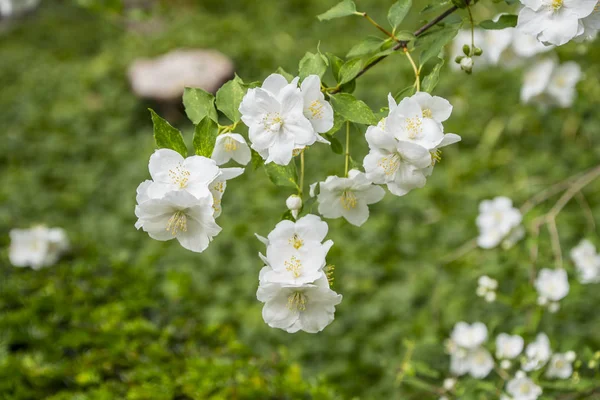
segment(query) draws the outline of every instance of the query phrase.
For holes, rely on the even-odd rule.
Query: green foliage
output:
[[[328,59],[318,51],[317,53],[307,52],[304,57],[300,60],[299,67],[299,75],[300,79],[303,79],[310,75],[317,75],[321,78],[327,70],[328,64]]]
[[[202,156],[210,158],[214,148],[218,133],[218,127],[216,122],[212,120],[209,116],[205,116],[197,125],[194,132],[193,143],[196,155]]]
[[[361,124],[373,125],[377,124],[378,121],[370,108],[363,101],[356,99],[353,95],[346,93],[341,93],[330,96],[331,103],[336,113],[340,114],[344,118],[349,121]]]
[[[387,17],[390,24],[394,30],[401,24],[406,16],[410,10],[412,6],[412,0],[398,0],[391,6],[388,12],[388,16]]]
[[[440,71],[444,63],[444,59],[439,59],[432,70],[423,80],[421,84],[421,89],[426,92],[432,93],[434,88],[436,87],[439,81],[439,77]]]
[[[364,60],[360,58],[357,58],[346,61],[340,68],[338,74],[338,84],[345,84],[353,80],[358,74],[361,70],[364,64]]]
[[[149,109],[154,127],[154,137],[157,148],[165,148],[175,150],[186,158],[188,151],[183,139],[181,132],[177,129],[171,126],[166,120],[162,118],[151,109]]]
[[[344,0],[339,3],[324,13],[317,16],[317,18],[321,21],[334,19],[352,15],[356,14],[356,7],[355,3],[351,0]]]
[[[194,124],[198,124],[205,116],[209,116],[213,121],[218,122],[218,116],[214,105],[215,101],[215,97],[211,94],[199,88],[185,88],[183,96],[183,103],[185,107],[185,111],[188,117]]]
[[[483,21],[478,25],[482,28],[489,30],[499,30],[514,27],[517,25],[517,15],[511,14],[504,14],[499,17],[498,21],[488,20]]]
[[[234,123],[239,122],[241,117],[240,113],[238,109],[243,97],[248,89],[248,85],[245,85],[241,78],[236,75],[234,79],[226,83],[217,91],[216,98],[216,104],[218,109],[228,118]]]
[[[358,43],[350,49],[346,56],[348,58],[360,57],[366,55],[378,52],[381,48],[385,40],[375,36],[369,36]]]
[[[439,55],[440,51],[456,36],[461,25],[459,24],[452,24],[441,29],[437,29],[418,38],[415,43],[415,48],[421,49],[419,57],[420,65],[424,65],[430,59]]]
[[[286,166],[279,165],[274,163],[269,163],[264,165],[265,170],[269,178],[275,185],[283,187],[290,187],[296,189],[298,188],[298,177],[297,170],[295,164],[292,159],[292,162]]]

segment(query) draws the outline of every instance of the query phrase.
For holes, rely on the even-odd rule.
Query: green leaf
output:
[[[332,73],[337,83],[338,80],[339,82],[339,71],[344,62],[341,58],[332,53],[326,53],[326,54],[329,59],[330,64],[332,72]]]
[[[344,0],[333,7],[324,13],[317,16],[320,21],[329,20],[342,17],[353,15],[356,11],[356,7],[355,3],[351,0]]]
[[[333,109],[347,120],[352,122],[369,125],[375,125],[378,121],[369,106],[360,100],[357,100],[353,95],[346,93],[340,93],[330,97]]]
[[[216,104],[218,109],[234,123],[240,121],[240,114],[238,108],[248,88],[238,76],[236,75],[234,79],[223,85],[218,91],[216,95]]]
[[[346,56],[348,58],[354,58],[373,53],[378,52],[384,42],[381,38],[374,36],[370,36],[365,39],[361,41],[350,49]]]
[[[346,119],[338,113],[334,111],[334,124],[332,128],[327,132],[324,135],[328,136],[332,136],[337,132],[339,131],[346,121]]]
[[[412,5],[412,0],[399,0],[391,6],[388,12],[388,20],[394,30],[400,25],[408,13]]]
[[[300,79],[303,79],[310,75],[317,75],[321,78],[327,69],[327,59],[322,54],[318,53],[313,53],[307,52],[301,60],[299,64],[299,75]]]
[[[394,99],[398,102],[402,100],[403,98],[408,97],[409,97],[415,94],[415,86],[413,85],[409,85],[411,86],[406,87],[399,92],[395,95],[394,94]]]
[[[251,163],[254,170],[258,169],[260,166],[264,165],[264,159],[261,157],[259,153],[252,149],[251,150]]]
[[[169,124],[166,120],[162,118],[151,109],[149,109],[153,124],[153,131],[156,144],[158,148],[164,148],[171,149],[180,153],[183,157],[187,157],[188,151],[183,139],[183,137],[180,131]]]
[[[434,67],[430,73],[424,78],[421,85],[421,89],[426,92],[431,93],[436,86],[439,81],[439,74],[442,67],[444,63],[444,59],[439,59],[439,61]]]
[[[457,34],[461,24],[455,24],[435,31],[430,34],[417,38],[415,45],[415,47],[422,48],[419,59],[420,65],[424,65],[431,58],[438,56],[443,47],[451,41]]]
[[[193,144],[196,155],[202,156],[210,158],[212,154],[218,133],[218,128],[217,123],[208,116],[205,116],[196,126],[193,139]]]
[[[507,28],[515,27],[517,23],[517,19],[518,19],[517,15],[511,14],[502,14],[498,20],[499,21],[488,20],[482,21],[478,26],[487,30],[499,30]]]
[[[284,166],[273,163],[265,164],[264,167],[267,174],[269,178],[275,185],[285,187],[298,188],[297,179],[297,173],[295,164],[293,160],[286,166]]]
[[[218,119],[217,113],[214,105],[215,97],[211,94],[199,88],[192,88],[186,87],[183,96],[183,101],[186,114],[191,121],[195,124],[198,124],[207,114],[213,121],[217,121]]]
[[[416,38],[413,32],[404,30],[396,33],[395,34],[395,35],[398,40],[405,41],[411,41],[415,39]]]
[[[278,67],[278,68],[275,72],[285,77],[288,82],[290,82],[294,77],[294,76],[286,71],[281,67]]]
[[[331,145],[331,149],[334,153],[339,154],[343,154],[344,151],[341,142],[336,138],[332,136],[326,136],[326,139],[330,141]]]
[[[360,58],[356,58],[348,61],[342,65],[339,71],[339,78],[338,82],[341,84],[347,83],[353,80],[358,74],[361,70],[364,64],[364,60]]]

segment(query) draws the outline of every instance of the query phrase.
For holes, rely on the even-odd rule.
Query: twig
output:
[[[477,247],[477,240],[478,239],[474,238],[459,247],[452,252],[448,254],[441,260],[442,264],[448,264],[460,258],[469,252]]]
[[[546,223],[550,234],[551,240],[551,245],[554,253],[557,269],[563,269],[562,249],[561,251],[560,239],[557,228],[556,223],[555,217],[548,219]]]
[[[414,32],[414,36],[417,37],[419,36],[457,10],[458,10],[458,7],[454,6],[445,11],[441,14],[429,22],[418,29]],[[369,64],[362,68],[356,76],[355,79],[357,79],[365,73],[370,69],[388,56],[389,55],[382,55],[374,60]],[[399,41],[392,49],[394,52],[407,47],[409,41]],[[330,94],[335,94],[341,92],[341,86],[331,91]]]
[[[595,232],[596,228],[595,218],[592,211],[590,206],[586,198],[581,191],[576,193],[575,198],[578,202],[580,206],[584,211],[590,232]]]
[[[347,121],[346,126],[346,136],[345,157],[345,164],[344,177],[348,177],[349,164],[350,152],[350,121]]]

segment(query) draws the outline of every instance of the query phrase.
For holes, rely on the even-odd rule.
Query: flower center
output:
[[[349,190],[345,190],[342,194],[340,200],[342,207],[346,210],[354,209],[355,208],[357,204],[357,200],[356,196],[353,192]]]
[[[527,383],[522,383],[519,388],[519,392],[522,394],[528,394],[531,392],[531,388],[529,384]]]
[[[565,366],[565,362],[562,360],[557,360],[555,364],[555,367],[558,369],[563,369]]]
[[[295,233],[292,238],[289,239],[288,243],[294,247],[297,250],[303,246],[304,241]]]
[[[217,191],[218,192],[223,193],[225,189],[225,182],[223,181],[222,181],[214,183],[211,187],[211,190]]]
[[[432,152],[431,151],[432,162],[433,164],[441,162],[442,158],[442,151],[438,149]]]
[[[284,264],[286,266],[286,270],[292,273],[295,279],[301,276],[302,264],[300,260],[296,257],[292,256],[289,261],[285,261]]]
[[[176,211],[173,215],[168,221],[166,228],[167,231],[171,232],[172,235],[175,236],[180,232],[187,232],[187,217],[183,211]]]
[[[422,114],[423,118],[432,118],[432,113],[431,109],[427,108],[426,108],[422,110]]]
[[[414,139],[422,133],[422,119],[418,117],[414,117],[410,118],[406,118],[406,125],[405,125],[407,132],[408,130],[408,135],[410,139]]]
[[[561,8],[563,4],[563,0],[552,0],[552,2],[551,6],[555,11]]]
[[[387,176],[394,175],[397,171],[399,167],[400,163],[400,157],[398,153],[394,153],[380,159],[377,165],[382,168]]]
[[[309,110],[311,114],[313,119],[322,119],[323,117],[323,105],[320,100],[315,100],[309,105],[308,110]]]
[[[287,305],[288,309],[297,311],[301,312],[306,310],[306,305],[307,301],[306,296],[301,292],[299,290],[288,296],[288,301]]]
[[[284,121],[280,113],[278,111],[273,113],[268,113],[263,119],[263,123],[264,127],[268,132],[273,133],[279,132]]]
[[[238,149],[238,142],[232,138],[230,137],[228,137],[225,139],[224,148],[226,152],[230,152],[234,151]]]
[[[173,183],[174,184],[179,186],[179,188],[185,188],[189,182],[190,172],[186,169],[179,163],[177,166],[169,170],[168,174]]]

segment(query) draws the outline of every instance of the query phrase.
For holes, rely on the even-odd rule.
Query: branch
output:
[[[414,32],[414,36],[417,37],[421,35],[429,29],[435,25],[440,22],[448,16],[458,10],[459,7],[453,6],[429,22],[418,29]],[[365,73],[371,68],[387,57],[389,55],[382,55],[374,60],[373,62],[362,68],[355,78],[357,79]],[[392,49],[394,52],[407,47],[409,41],[399,41]],[[329,93],[334,94],[341,92],[341,88],[336,88]],[[471,1],[467,0],[467,4]]]

